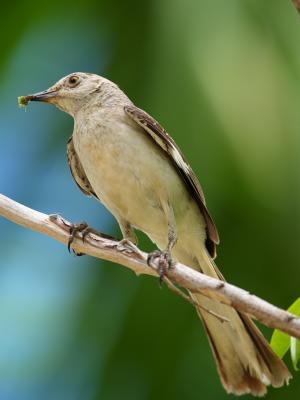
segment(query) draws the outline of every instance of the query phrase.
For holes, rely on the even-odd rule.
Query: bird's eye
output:
[[[74,87],[79,83],[80,79],[77,75],[73,75],[71,76],[70,76],[68,80],[68,84],[70,87]]]

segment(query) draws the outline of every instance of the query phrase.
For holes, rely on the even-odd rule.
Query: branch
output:
[[[292,0],[292,2],[294,6],[300,15],[300,0]]]
[[[173,283],[192,292],[200,292],[208,297],[213,298],[233,307],[237,310],[248,314],[271,328],[276,328],[290,335],[300,339],[300,318],[267,302],[245,290],[228,283],[210,277],[180,263],[176,263],[166,274],[168,279]],[[143,252],[134,246],[129,246],[112,238],[100,233],[98,235],[90,233],[83,242],[81,237],[75,237],[72,247],[77,253],[82,253],[119,264],[133,270],[137,275],[144,274],[159,277],[159,265],[155,262],[150,268],[147,264],[147,253]],[[0,193],[0,215],[20,225],[48,235],[64,244],[68,244],[70,226],[73,225],[61,217],[55,217],[44,214],[29,208],[14,201]]]

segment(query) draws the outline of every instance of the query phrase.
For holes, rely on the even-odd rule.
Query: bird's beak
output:
[[[57,96],[59,90],[50,88],[44,91],[33,94],[28,95],[26,96],[22,96],[18,98],[19,104],[22,106],[26,106],[30,101],[34,101],[51,102],[51,98],[52,99]]]
[[[55,97],[57,94],[57,90],[44,90],[46,91],[38,92],[38,93],[26,96],[24,97],[26,97],[28,101],[41,101],[46,102],[51,98]]]

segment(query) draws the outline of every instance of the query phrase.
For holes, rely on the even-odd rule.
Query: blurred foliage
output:
[[[1,21],[0,178],[1,192],[29,206],[48,213],[59,212],[72,221],[86,220],[96,228],[111,234],[120,235],[116,223],[102,205],[83,196],[72,180],[65,157],[66,142],[72,131],[71,117],[43,104],[33,104],[25,112],[17,107],[16,96],[45,89],[64,75],[78,70],[99,73],[118,83],[138,106],[147,110],[167,128],[187,156],[204,187],[209,208],[220,231],[221,241],[217,262],[227,279],[282,307],[286,307],[299,295],[300,171],[300,86],[299,17],[289,1],[233,0],[160,0],[97,1],[87,0],[36,2],[9,2],[1,5]],[[156,280],[144,277],[138,278],[123,268],[86,257],[71,257],[64,246],[38,234],[21,228],[1,219],[0,314],[0,398],[5,400],[70,399],[100,400],[131,399],[225,399],[229,397],[221,387],[206,337],[194,309],[165,288],[160,290]],[[281,389],[270,389],[266,399],[294,399],[300,392],[300,378]],[[141,246],[147,250],[154,247],[141,235]]]
[[[297,339],[293,337],[291,337],[291,343],[290,347],[291,353],[291,357],[293,364],[295,370],[297,371],[299,370],[298,363],[299,365],[300,355],[300,341]]]
[[[295,338],[288,335],[279,330],[275,329],[272,335],[271,340],[271,345],[274,351],[282,358],[287,352],[290,348],[291,357],[294,369],[298,371],[298,365],[300,358],[300,341]],[[289,312],[297,316],[300,316],[300,298],[298,298],[288,309]]]

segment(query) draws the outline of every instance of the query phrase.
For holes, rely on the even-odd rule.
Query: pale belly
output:
[[[164,212],[163,203],[167,199],[172,203],[181,240],[187,235],[191,235],[192,223],[197,231],[197,237],[205,235],[203,222],[198,210],[176,170],[160,148],[143,131],[133,130],[130,126],[117,124],[111,129],[103,129],[81,132],[74,132],[74,146],[87,176],[95,192],[101,201],[112,213],[118,219],[122,219],[129,222],[132,226],[146,233],[160,247],[165,247],[167,243],[168,231],[167,217]],[[195,223],[198,218],[200,225]]]

